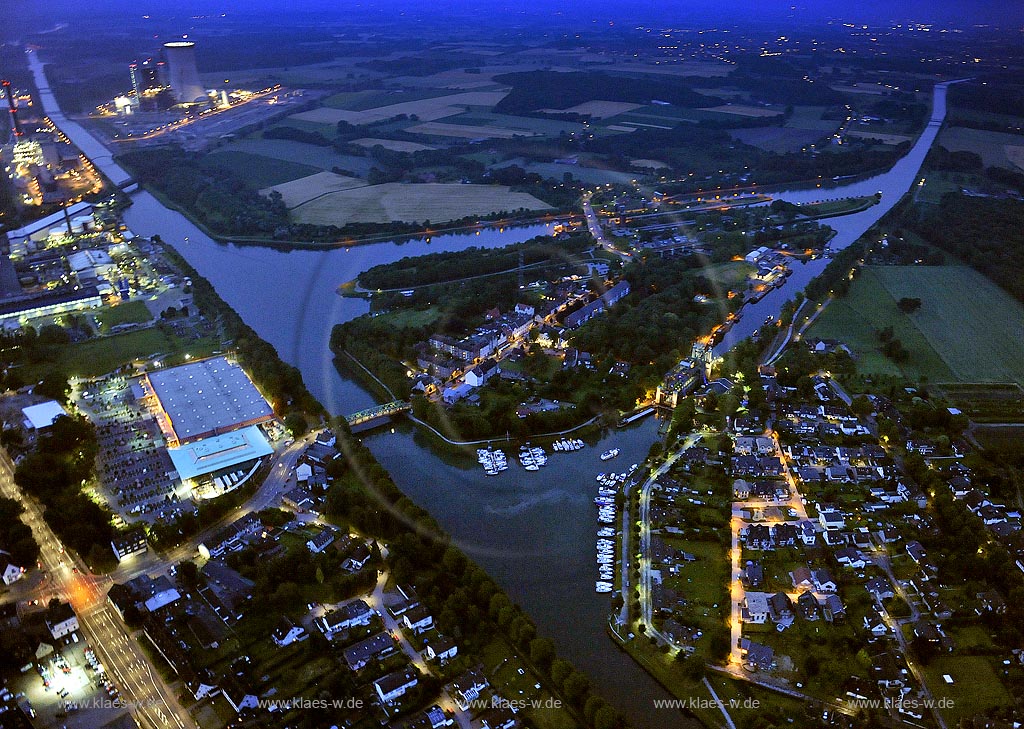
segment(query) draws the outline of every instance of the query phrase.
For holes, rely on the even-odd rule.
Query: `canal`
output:
[[[364,439],[404,492],[431,513],[473,559],[490,572],[535,620],[541,633],[555,637],[561,653],[595,678],[596,687],[642,729],[692,726],[677,714],[655,709],[652,700],[666,695],[653,679],[618,650],[604,632],[609,600],[592,592],[596,575],[595,544],[594,475],[602,468],[595,454],[614,445],[622,450],[615,467],[641,461],[656,436],[657,423],[651,418],[628,429],[609,432],[578,454],[555,454],[547,467],[534,474],[513,466],[500,477],[487,477],[472,456],[439,456],[429,446],[423,434],[404,425],[371,433]],[[125,221],[136,234],[158,235],[176,248],[260,336],[272,343],[284,359],[299,367],[309,388],[333,414],[350,413],[371,405],[374,399],[357,384],[337,374],[328,346],[331,326],[367,312],[366,301],[338,297],[335,287],[373,265],[436,251],[457,251],[473,245],[502,246],[546,232],[545,226],[437,237],[431,242],[384,243],[323,251],[285,251],[214,243],[179,213],[167,209],[146,192],[136,194]],[[864,212],[828,221],[838,232],[831,245],[837,249],[850,245],[909,190],[945,112],[945,86],[936,87],[933,120],[908,155],[888,173],[823,193],[819,190],[795,191],[780,196],[800,203],[820,198],[883,192],[882,203]],[[769,314],[773,314],[827,264],[820,260],[797,266],[785,285],[746,311],[719,350],[749,335]]]

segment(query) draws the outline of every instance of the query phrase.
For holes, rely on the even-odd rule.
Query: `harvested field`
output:
[[[467,125],[438,122],[429,122],[407,128],[407,132],[432,136],[440,136],[473,139],[493,138],[510,139],[518,136],[523,137],[539,136],[534,132],[496,127]]]
[[[642,107],[641,104],[600,100],[593,100],[563,109],[545,109],[540,111],[551,113],[573,113],[590,116],[598,119],[602,119],[619,115]]]
[[[409,153],[418,151],[434,149],[434,147],[413,142],[375,138],[362,138],[351,141],[350,143],[369,148],[376,146],[381,146],[392,151],[405,152]]]
[[[384,120],[401,114],[417,116],[421,121],[431,121],[463,113],[467,107],[475,106],[492,107],[507,95],[507,91],[480,91],[461,93],[387,105],[361,111],[324,107],[293,115],[290,119],[325,124],[336,124],[342,120],[352,124],[368,124]]]
[[[368,184],[361,179],[343,176],[330,172],[325,171],[261,190],[262,194],[268,194],[274,190],[280,193],[286,206],[291,209],[315,199],[323,195],[364,186]]]
[[[450,184],[439,183],[419,184],[386,183],[381,185],[354,187],[323,195],[294,209],[293,216],[297,222],[339,226],[354,222],[385,223],[395,221],[420,222],[426,221],[441,222],[476,215],[485,215],[502,211],[513,211],[522,208],[533,210],[549,210],[550,206],[529,194],[514,192],[507,186]]]
[[[781,115],[784,112],[781,110],[755,106],[738,104],[726,104],[718,106],[700,109],[703,111],[730,114],[749,117],[773,117]]]

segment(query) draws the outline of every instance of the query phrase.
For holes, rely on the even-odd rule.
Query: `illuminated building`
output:
[[[141,98],[145,92],[160,88],[164,85],[162,77],[165,71],[165,64],[161,62],[156,62],[152,59],[147,59],[141,62],[133,62],[129,68],[133,90],[137,98]]]
[[[169,85],[176,101],[180,103],[193,103],[198,99],[206,101],[206,93],[201,83],[197,69],[194,50],[195,44],[190,41],[177,41],[164,44],[164,52],[167,59]]]

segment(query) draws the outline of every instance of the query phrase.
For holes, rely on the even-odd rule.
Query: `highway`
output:
[[[155,669],[149,659],[106,603],[104,585],[107,579],[91,575],[81,560],[67,551],[43,519],[40,507],[32,500],[24,497],[14,481],[12,465],[4,451],[0,457],[0,492],[21,504],[25,510],[21,518],[32,529],[33,535],[40,547],[40,561],[48,576],[48,591],[70,602],[78,618],[81,634],[94,649],[111,679],[119,689],[135,722],[144,729],[191,729],[197,726]]]

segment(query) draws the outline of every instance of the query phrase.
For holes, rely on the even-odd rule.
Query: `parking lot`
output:
[[[102,494],[111,508],[119,513],[127,521],[173,521],[183,512],[194,508],[187,498],[187,492],[178,479],[169,477],[174,467],[167,453],[159,426],[144,406],[134,401],[128,377],[114,374],[82,384],[78,405],[96,424],[99,452],[99,475]]]
[[[102,665],[83,641],[76,643],[72,641],[68,646],[58,647],[53,654],[37,661],[37,667],[9,680],[9,689],[19,697],[19,702],[30,716],[34,713],[33,725],[88,729],[105,725],[120,714],[127,713],[127,709],[121,705],[119,694],[107,680]]]

